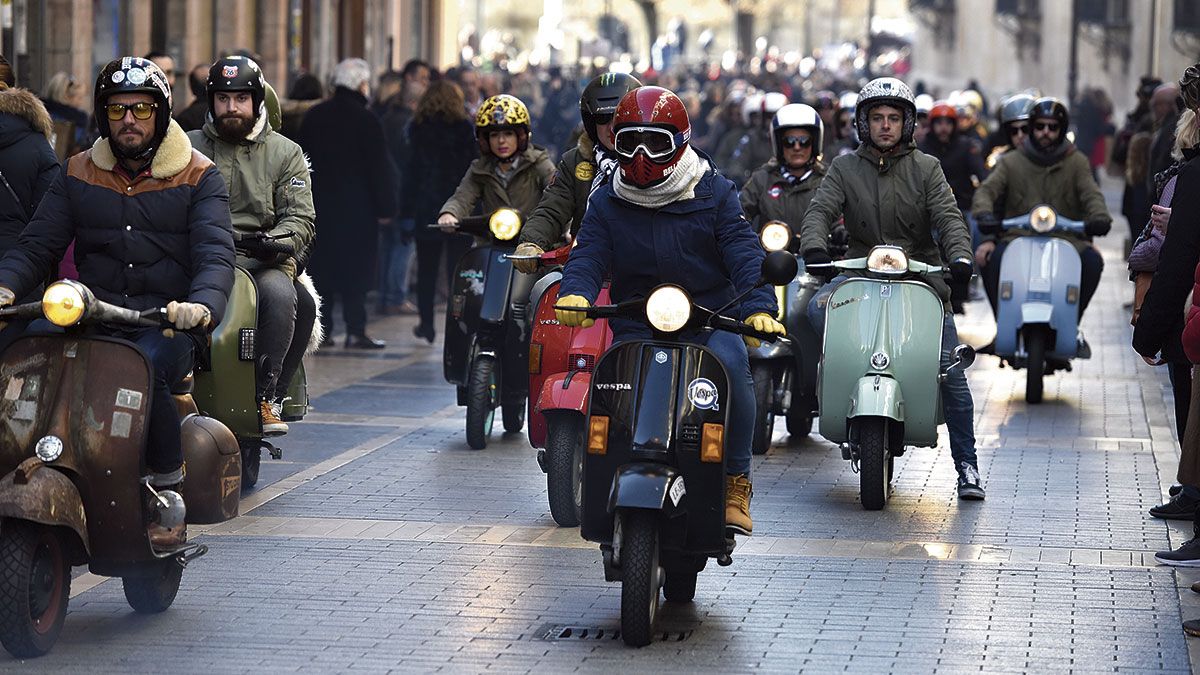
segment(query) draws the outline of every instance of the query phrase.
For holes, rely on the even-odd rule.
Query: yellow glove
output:
[[[752,315],[743,322],[757,331],[765,333],[778,334],[782,335],[786,333],[786,328],[769,314],[760,312]],[[762,342],[757,338],[746,335],[742,336],[748,348],[758,348]]]
[[[557,320],[563,325],[568,326],[576,326],[589,327],[594,324],[594,320],[586,316],[583,312],[570,310],[556,309],[555,312]],[[559,298],[556,304],[560,306],[566,306],[582,308],[587,308],[591,306],[589,301],[581,296],[575,295],[570,295]]]
[[[535,244],[529,242],[518,245],[513,254],[523,256],[527,255],[531,256],[535,255],[539,256],[544,253],[543,249]],[[538,260],[513,260],[513,266],[522,273],[531,274],[536,272],[538,265]]]

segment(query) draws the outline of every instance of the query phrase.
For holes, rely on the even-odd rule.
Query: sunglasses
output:
[[[1029,135],[1029,125],[1020,125],[1018,126],[1013,126],[1009,128],[1009,136],[1024,135]]]
[[[1047,130],[1054,132],[1058,132],[1060,125],[1056,123],[1051,123],[1037,122],[1033,124],[1033,128],[1038,131]]]
[[[617,153],[626,158],[632,158],[640,149],[652,160],[664,159],[670,157],[676,149],[675,135],[667,130],[655,127],[642,127],[625,127],[616,132],[614,146]]]
[[[602,127],[607,125],[613,121],[614,114],[610,113],[608,114],[598,114],[592,117],[596,127]]]
[[[119,121],[124,119],[127,111],[132,112],[135,119],[140,120],[148,120],[153,114],[154,110],[158,107],[157,103],[138,102],[133,104],[128,104],[110,103],[105,105],[106,116],[111,121]]]
[[[813,138],[806,136],[794,136],[790,135],[785,137],[782,139],[785,147],[793,147],[806,148],[811,147],[813,143]]]

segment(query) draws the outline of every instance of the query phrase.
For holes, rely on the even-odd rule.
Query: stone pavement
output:
[[[127,608],[119,583],[84,575],[77,580],[67,625],[53,653],[22,665],[0,654],[0,670],[19,672],[317,672],[642,671],[915,672],[1190,672],[1193,662],[1179,620],[1200,615],[1200,598],[1186,588],[1197,575],[1154,565],[1151,555],[1189,536],[1185,524],[1168,526],[1145,515],[1172,481],[1177,453],[1165,373],[1145,366],[1128,348],[1130,330],[1121,304],[1129,294],[1117,241],[1109,241],[1105,280],[1084,325],[1096,357],[1048,380],[1044,405],[1023,402],[1024,373],[999,368],[993,357],[982,357],[970,371],[987,502],[958,503],[948,448],[914,449],[898,460],[893,499],[883,512],[863,512],[857,501],[857,479],[834,446],[815,436],[791,444],[780,428],[773,449],[755,462],[755,536],[739,545],[732,567],[711,566],[700,574],[695,603],[663,606],[661,640],[640,650],[626,648],[616,635],[621,589],[604,581],[599,552],[573,529],[556,529],[547,511],[544,479],[523,434],[495,436],[486,451],[468,450],[453,390],[441,380],[440,352],[412,339],[410,318],[390,318],[373,323],[373,333],[393,341],[384,354],[350,354],[337,347],[313,360],[314,413],[284,440],[285,462],[263,461],[264,483],[244,497],[242,518],[192,532],[212,549],[188,568],[175,607],[160,616],[140,617]],[[984,306],[977,302],[960,325],[963,339],[979,346],[994,330]]]

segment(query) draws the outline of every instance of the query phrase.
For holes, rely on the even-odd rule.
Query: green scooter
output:
[[[909,259],[901,247],[876,245],[867,257],[809,266],[809,270],[824,266],[854,275],[839,284],[828,298],[819,378],[820,432],[826,439],[841,444],[842,455],[860,475],[860,499],[865,510],[882,510],[889,496],[894,458],[903,454],[907,446],[936,447],[938,425],[943,423],[940,384],[952,369],[969,367],[976,357],[972,347],[960,344],[952,351],[952,363],[945,372],[940,367],[944,306],[936,291],[925,281],[929,276],[946,274],[947,268]]]

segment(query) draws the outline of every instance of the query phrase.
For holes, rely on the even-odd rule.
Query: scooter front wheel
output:
[[[865,510],[881,510],[886,505],[890,487],[890,464],[888,454],[888,419],[880,417],[867,417],[854,420],[854,424],[857,428],[859,464],[860,492],[861,502]]]
[[[183,567],[172,557],[152,563],[153,567],[146,576],[130,576],[122,578],[124,594],[130,607],[139,613],[146,614],[162,613],[172,605],[176,597],[181,581]]]
[[[494,424],[497,389],[494,359],[488,356],[478,356],[471,364],[467,388],[466,436],[469,447],[478,450],[485,449]]]
[[[66,616],[71,580],[62,537],[52,528],[9,518],[0,529],[0,642],[10,654],[17,658],[30,658],[45,655],[57,641]]]
[[[1047,338],[1046,333],[1042,330],[1035,328],[1027,330],[1025,337],[1025,346],[1027,354],[1026,375],[1026,391],[1025,398],[1027,403],[1038,404],[1042,402],[1043,398],[1045,363],[1045,357]]]
[[[525,402],[520,403],[502,404],[502,414],[504,430],[508,433],[515,433],[519,432],[524,428],[525,418]]]
[[[623,640],[627,645],[639,647],[647,645],[652,641],[657,616],[661,575],[659,565],[658,516],[657,512],[637,510],[617,515],[624,520],[622,527],[622,539],[620,543],[622,572],[621,629]]]
[[[546,445],[547,491],[551,515],[557,524],[564,527],[579,526],[582,496],[582,476],[584,433],[584,420],[581,414],[560,412],[549,417],[547,421],[548,430]]]
[[[239,443],[241,455],[242,473],[241,486],[243,490],[253,488],[259,479],[262,449],[261,442],[257,439],[241,439]]]
[[[752,445],[752,455],[762,455],[767,453],[771,445],[775,420],[774,405],[775,369],[770,362],[756,362],[751,364],[752,375],[755,395],[755,418]]]

